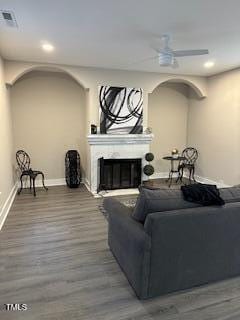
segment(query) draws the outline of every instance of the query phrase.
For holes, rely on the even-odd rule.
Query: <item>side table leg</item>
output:
[[[169,185],[169,189],[171,187],[172,181],[173,171],[170,171]]]
[[[35,175],[32,179],[33,183],[33,188],[34,198],[36,196],[35,183],[36,176],[35,178]]]
[[[167,182],[171,179],[171,169],[169,172],[169,175],[168,178],[164,181]]]

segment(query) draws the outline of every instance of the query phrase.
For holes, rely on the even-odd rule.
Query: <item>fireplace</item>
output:
[[[105,190],[123,189],[130,188],[134,188],[138,187],[141,183],[142,169],[142,158],[126,159],[104,159],[103,157],[99,159],[99,184],[98,191]]]
[[[147,134],[92,134],[87,136],[88,141],[89,145],[89,159],[88,163],[89,167],[87,171],[87,175],[85,178],[85,182],[87,186],[90,190],[94,196],[98,196],[99,185],[100,181],[100,158],[104,158],[104,161],[108,159],[112,160],[129,159],[137,160],[141,159],[141,168],[148,163],[145,159],[145,154],[150,152],[150,144],[153,138],[153,134]],[[148,179],[141,169],[141,179],[138,180],[144,181]]]

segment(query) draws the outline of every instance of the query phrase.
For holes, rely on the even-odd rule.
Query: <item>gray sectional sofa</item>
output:
[[[134,209],[129,208],[112,198],[104,198],[104,204],[109,216],[109,227],[108,242],[111,250],[139,299],[145,299],[189,288],[240,275],[240,188],[226,188],[220,190],[221,197],[227,202],[224,206],[208,206],[203,207],[198,204],[185,201],[180,190],[154,190],[142,189]]]

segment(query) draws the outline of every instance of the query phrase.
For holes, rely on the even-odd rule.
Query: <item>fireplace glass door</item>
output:
[[[99,158],[100,169],[100,173],[99,190],[108,190],[128,188],[134,188],[138,187],[141,183],[141,159],[109,159]]]

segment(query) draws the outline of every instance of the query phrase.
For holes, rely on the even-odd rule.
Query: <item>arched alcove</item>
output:
[[[10,89],[10,94],[13,124],[14,151],[21,149],[25,150],[30,154],[32,162],[32,166],[37,169],[41,170],[45,173],[48,184],[60,184],[64,183],[65,172],[64,161],[66,152],[70,149],[77,149],[80,154],[83,171],[86,171],[86,148],[85,144],[86,106],[86,90],[77,80],[67,73],[55,68],[42,68],[34,68],[23,73],[14,83]]]
[[[12,73],[10,69],[9,72],[9,78],[7,82],[10,85],[12,85],[22,77],[26,74],[30,72],[37,71],[59,72],[66,73],[82,86],[84,89],[88,89],[88,87],[84,80],[79,78],[79,76],[73,71],[71,67],[65,66],[56,66],[40,64],[31,64],[26,64],[18,65],[15,67],[13,63],[12,68]]]
[[[172,79],[171,80],[165,81],[159,84],[148,96],[148,126],[152,128],[154,134],[154,138],[151,147],[151,151],[156,156],[153,164],[155,168],[156,177],[161,177],[166,176],[169,168],[169,163],[161,158],[170,154],[173,148],[177,148],[180,152],[187,146],[188,140],[188,121],[190,98],[194,97],[195,98],[200,99],[199,92],[195,87],[189,85],[188,81],[183,81]]]
[[[202,79],[191,79],[191,77],[178,77],[169,75],[165,77],[164,77],[160,80],[156,80],[151,89],[150,93],[151,93],[159,86],[164,84],[165,83],[180,83],[188,85],[195,93],[198,98],[204,98],[207,96],[206,89],[202,83]]]

